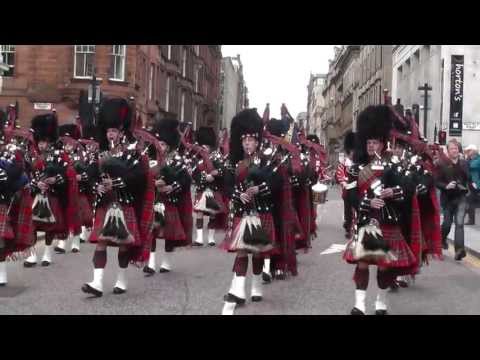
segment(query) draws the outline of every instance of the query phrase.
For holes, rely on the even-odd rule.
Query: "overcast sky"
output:
[[[280,118],[280,105],[285,102],[291,115],[296,118],[299,112],[307,111],[307,87],[310,73],[328,73],[328,60],[333,58],[334,45],[222,45],[222,56],[233,56],[240,55],[243,66],[244,76],[249,93],[250,107],[257,107],[259,114],[262,116],[266,102],[270,103],[270,117]]]

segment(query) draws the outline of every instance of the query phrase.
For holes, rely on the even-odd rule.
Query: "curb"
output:
[[[469,247],[465,246],[466,253],[480,260],[480,252],[473,249]],[[448,243],[454,246],[454,240],[450,239],[452,238],[447,238]]]

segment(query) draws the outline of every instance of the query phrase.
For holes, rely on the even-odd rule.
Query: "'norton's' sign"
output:
[[[462,136],[463,101],[463,94],[464,72],[464,55],[452,55],[451,60],[451,92],[449,127],[449,136]]]

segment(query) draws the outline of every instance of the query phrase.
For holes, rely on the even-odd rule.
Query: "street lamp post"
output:
[[[425,138],[428,138],[427,131],[427,124],[428,104],[428,91],[432,91],[432,87],[427,84],[429,83],[426,83],[422,86],[418,87],[418,90],[423,91],[424,91],[424,134],[423,134]]]

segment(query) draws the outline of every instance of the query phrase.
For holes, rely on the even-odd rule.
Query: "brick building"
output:
[[[19,121],[22,126],[29,126],[30,120],[34,115],[56,109],[61,122],[71,122],[78,114],[87,96],[80,97],[82,90],[84,95],[92,81],[94,69],[103,98],[118,96],[129,98],[133,97],[137,115],[143,123],[158,113],[162,116],[169,115],[177,117],[180,121],[192,121],[195,127],[206,125],[218,127],[219,78],[222,58],[220,45],[1,45],[0,49],[5,63],[9,64],[10,70],[3,75],[3,85],[0,89],[0,108],[19,101]]]

